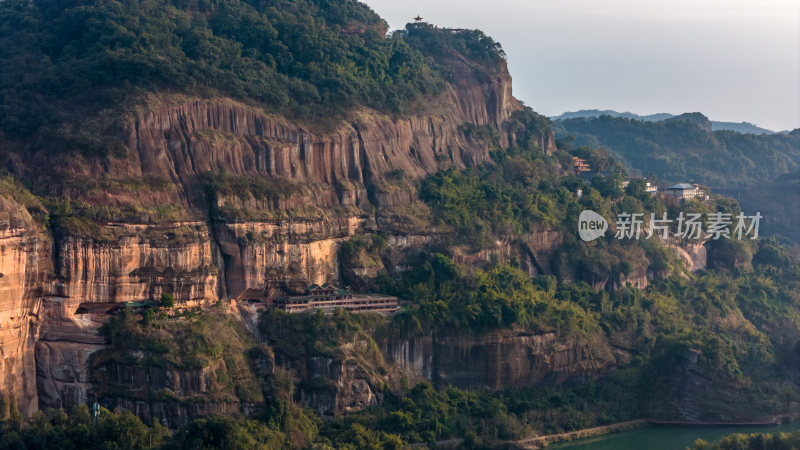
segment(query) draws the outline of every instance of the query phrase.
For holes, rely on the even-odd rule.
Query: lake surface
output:
[[[792,432],[800,429],[800,422],[782,425],[772,426],[652,426],[583,440],[552,444],[546,448],[551,449],[590,450],[672,450],[690,448],[697,439],[704,439],[708,441],[715,441],[734,433],[765,433]]]

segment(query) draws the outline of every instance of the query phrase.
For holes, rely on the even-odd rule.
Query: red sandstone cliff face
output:
[[[387,360],[400,368],[412,378],[426,379],[435,383],[450,384],[468,388],[479,388],[485,386],[496,388],[504,386],[521,387],[541,383],[558,384],[572,378],[596,376],[608,371],[617,363],[608,346],[597,345],[592,348],[585,342],[565,342],[552,333],[536,334],[512,331],[499,331],[480,336],[455,333],[451,335],[424,336],[407,339],[389,339],[380,344]]]
[[[97,333],[97,329],[107,320],[109,316],[74,315],[75,307],[70,306],[70,302],[58,297],[48,297],[41,301],[39,312],[39,335],[35,347],[36,368],[35,373],[38,395],[38,405],[40,409],[57,408],[68,409],[76,405],[92,403],[93,399],[89,396],[89,392],[93,387],[88,369],[88,360],[92,353],[105,347],[105,339]]]
[[[57,274],[58,279],[50,290],[53,295],[62,298],[74,312],[80,303],[93,302],[125,302],[159,298],[162,292],[172,293],[183,301],[190,304],[217,299],[218,280],[210,236],[206,224],[197,222],[159,225],[116,224],[111,227],[115,234],[112,239],[68,236],[58,241]]]
[[[367,110],[359,111],[333,131],[315,132],[258,108],[228,99],[197,99],[173,97],[152,101],[145,110],[132,114],[133,118],[120,129],[108,131],[117,135],[129,150],[128,157],[79,162],[66,160],[67,172],[89,175],[107,175],[113,178],[153,176],[181,182],[184,189],[191,188],[199,175],[211,171],[236,175],[249,174],[278,177],[305,183],[370,182],[393,170],[402,170],[416,178],[437,171],[444,164],[465,167],[488,163],[489,159],[487,143],[468,139],[460,129],[463,124],[488,125],[502,130],[504,122],[522,105],[511,96],[511,81],[506,72],[491,77],[467,67],[461,67],[454,82],[442,97],[434,100],[425,114],[406,118],[393,118]],[[553,148],[552,136],[542,136],[545,151]],[[501,132],[501,145],[507,145],[507,135]],[[198,199],[189,194],[185,199],[190,203]]]
[[[51,269],[51,262],[49,241],[24,207],[11,199],[0,195],[0,390],[15,397],[21,413],[25,416],[32,414],[38,407],[34,346],[37,340],[39,315],[40,295],[47,275]]]
[[[616,360],[610,347],[601,340],[590,344],[589,340],[566,340],[553,333],[533,333],[517,330],[503,330],[479,334],[453,330],[414,337],[387,337],[377,341],[378,349],[370,350],[370,346],[364,339],[341,344],[334,355],[292,348],[289,355],[275,348],[275,365],[294,375],[298,401],[322,414],[338,414],[355,412],[379,401],[383,388],[400,389],[403,378],[412,384],[425,380],[441,385],[454,385],[468,389],[512,387],[523,387],[539,384],[556,385],[573,378],[598,376],[615,368]]]
[[[434,100],[418,115],[398,119],[366,110],[359,111],[333,131],[312,130],[251,105],[227,99],[203,99],[168,96],[149,102],[146,108],[132,112],[128,121],[105,131],[127,147],[127,155],[106,157],[54,156],[31,152],[10,157],[13,172],[67,183],[53,187],[53,196],[68,196],[92,209],[112,211],[104,221],[95,220],[92,233],[62,231],[51,239],[20,205],[0,196],[0,326],[2,339],[0,369],[0,391],[14,394],[26,417],[39,407],[67,407],[89,401],[93,386],[87,367],[88,356],[105,345],[97,331],[102,322],[75,314],[80,303],[138,301],[158,298],[164,292],[172,293],[182,305],[235,297],[247,289],[298,289],[310,283],[335,282],[339,279],[338,249],[341,242],[359,231],[388,231],[398,252],[425,246],[439,232],[425,226],[426,208],[418,203],[413,181],[445,167],[470,167],[491,163],[486,142],[470,139],[462,130],[464,123],[499,128],[501,145],[509,145],[503,124],[521,105],[511,96],[511,80],[504,68],[490,76],[466,65],[455,67],[455,79],[444,95]],[[309,365],[309,376],[335,379],[338,389],[304,389],[306,404],[337,412],[356,410],[376,401],[377,390],[370,379],[346,364],[319,366]],[[246,190],[212,197],[205,189],[207,172],[259,180],[276,180],[303,188],[283,196],[260,197]],[[129,398],[118,405],[164,421],[171,413],[183,419],[203,412],[226,411],[243,405],[201,405],[193,409]],[[203,378],[209,374],[151,374],[119,366],[110,383],[131,388],[151,376],[160,379]],[[97,180],[112,186],[143,182],[146,187],[85,189],[85,183]],[[178,208],[180,220],[157,220],[152,210]],[[540,137],[540,146],[549,153],[555,148],[552,133]],[[256,212],[258,220],[222,213],[230,210]],[[126,209],[140,212],[122,220],[112,212]],[[164,180],[161,188],[147,186],[149,180]],[[498,374],[498,384],[507,379]]]
[[[233,394],[220,393],[220,386],[226,386],[226,382],[220,379],[224,369],[222,360],[208,366],[195,369],[178,369],[170,367],[147,366],[135,363],[126,364],[114,363],[103,366],[97,371],[99,388],[95,390],[104,406],[130,411],[149,423],[156,419],[162,424],[171,428],[177,428],[194,418],[202,415],[215,414],[223,415],[242,414],[247,415],[263,409],[265,404],[263,398],[251,399],[244,401]]]
[[[217,237],[221,251],[225,256],[225,272],[228,296],[235,297],[248,288],[264,289],[269,286],[300,290],[313,283],[319,284],[339,280],[338,250],[339,244],[357,231],[365,220],[358,217],[345,217],[340,219],[300,222],[266,223],[262,222],[230,223],[217,224]]]
[[[208,221],[209,199],[204,191],[202,176],[207,173],[221,173],[236,177],[277,180],[307,187],[307,192],[287,198],[259,200],[244,192],[213,199],[218,207],[245,207],[275,218],[267,221],[225,217],[213,217],[212,246],[203,245],[203,232],[198,232],[195,245],[178,250],[146,244],[132,236],[112,243],[67,236],[57,243],[59,268],[66,296],[84,301],[121,301],[158,295],[167,286],[181,285],[180,300],[237,296],[247,288],[264,288],[264,281],[277,280],[289,288],[320,281],[337,281],[335,257],[338,243],[359,229],[357,223],[374,230],[380,223],[397,232],[397,216],[392,211],[416,202],[414,189],[386,187],[384,181],[388,173],[401,173],[412,181],[447,166],[466,167],[490,163],[487,143],[470,139],[461,131],[465,123],[503,128],[503,124],[521,105],[511,96],[511,79],[502,67],[494,74],[486,74],[462,61],[454,63],[455,79],[444,94],[427,105],[424,114],[397,119],[368,110],[359,111],[333,131],[314,131],[253,106],[227,99],[203,99],[169,96],[150,101],[146,108],[130,113],[130,121],[107,130],[128,148],[127,156],[89,159],[66,157],[56,164],[46,163],[66,179],[169,180],[176,188],[168,191],[142,191],[142,195],[70,192],[73,197],[99,207],[160,207],[171,203],[183,209],[187,218]],[[183,276],[180,283],[161,272],[169,266],[181,273],[199,273],[193,281]],[[169,231],[153,230],[153,225],[124,223],[111,227],[137,227],[165,236]],[[554,148],[552,133],[541,137],[543,148],[549,151]],[[45,163],[43,155],[31,157],[29,166]],[[317,212],[297,219],[296,210]],[[508,145],[508,134],[500,132],[501,144]],[[216,276],[205,269],[214,266],[220,271]],[[375,217],[369,209],[374,206],[381,213]],[[247,232],[260,238],[246,239]],[[217,292],[210,288],[218,280]]]

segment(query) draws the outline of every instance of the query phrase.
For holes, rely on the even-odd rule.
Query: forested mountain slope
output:
[[[743,134],[731,131],[711,131],[708,119],[701,115],[687,114],[659,122],[648,122],[605,116],[594,118],[569,119],[557,122],[559,137],[575,136],[575,145],[606,146],[636,170],[645,175],[652,173],[666,182],[676,182],[692,179],[705,185],[722,188],[751,186],[772,180],[778,176],[797,171],[800,158],[800,133],[796,132],[786,135],[761,135]]]
[[[674,183],[692,181],[708,187],[713,191],[736,198],[748,213],[760,212],[764,217],[764,234],[769,235],[781,235],[797,243],[800,239],[795,223],[799,220],[793,205],[800,203],[800,194],[794,181],[800,168],[800,131],[796,130],[787,134],[743,134],[732,131],[711,131],[709,120],[697,112],[657,122],[647,122],[607,116],[570,119],[554,122],[558,137],[567,141],[574,148],[582,146],[606,148],[628,168],[646,176],[655,175],[663,187]]]
[[[622,166],[598,150],[557,148],[550,121],[514,99],[501,47],[481,32],[414,24],[388,35],[384,22],[361,3],[350,1],[88,1],[0,2],[0,18],[2,111],[0,146],[0,317],[3,347],[0,379],[3,446],[134,442],[143,447],[239,446],[272,448],[305,446],[396,447],[453,438],[498,442],[641,417],[694,421],[753,420],[796,414],[800,392],[796,385],[800,325],[797,290],[798,264],[778,241],[615,239],[616,214],[739,214],[737,201],[719,196],[682,203],[648,194],[641,179],[622,189]],[[276,297],[300,292],[311,283],[331,283],[357,291],[396,295],[404,302],[402,310],[391,316],[339,312],[289,314],[267,307]],[[577,238],[578,216],[583,209],[593,209],[611,221],[608,235],[590,243]],[[587,153],[615,173],[587,182],[572,175],[572,156]],[[96,400],[105,408],[96,424],[84,407]],[[109,306],[125,311],[118,314],[84,313]],[[688,125],[671,121],[656,136]],[[691,131],[698,142],[718,135]],[[775,165],[792,162],[776,149]]]

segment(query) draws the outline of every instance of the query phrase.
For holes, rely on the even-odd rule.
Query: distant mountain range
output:
[[[605,115],[652,122],[656,122],[676,117],[675,115],[667,113],[661,113],[646,115],[640,115],[629,112],[620,112],[612,110],[602,110],[593,109],[589,110],[581,110],[573,112],[566,112],[558,116],[551,117],[552,120],[561,120],[577,118],[586,118],[597,117]],[[736,123],[732,122],[711,121],[711,131],[726,130],[758,135],[763,134],[786,134],[787,131],[776,132],[747,122]]]

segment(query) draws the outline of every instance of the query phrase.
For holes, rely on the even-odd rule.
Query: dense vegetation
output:
[[[586,282],[575,283],[543,275],[532,280],[514,268],[500,263],[479,271],[456,263],[438,253],[424,258],[418,267],[395,285],[385,279],[376,286],[395,291],[419,306],[402,312],[385,324],[368,327],[370,334],[434,332],[451,333],[466,329],[479,332],[507,328],[557,331],[564,342],[573,339],[590,339],[596,352],[608,344],[629,353],[629,358],[618,359],[616,373],[603,379],[553,388],[537,387],[466,392],[452,387],[420,385],[398,393],[386,392],[383,403],[325,427],[323,434],[341,441],[377,447],[388,442],[424,442],[462,437],[473,443],[479,436],[491,441],[517,439],[533,433],[551,434],[645,417],[671,417],[685,400],[681,397],[711,395],[703,400],[703,407],[734,418],[741,413],[737,402],[748,403],[747,416],[765,418],[795,410],[800,404],[800,390],[790,381],[800,358],[797,345],[800,334],[800,267],[780,244],[771,239],[746,250],[754,253],[752,267],[725,271],[674,272],[643,290],[627,287],[612,292],[592,289]],[[707,381],[695,392],[687,383],[685,368],[690,365]]]
[[[800,129],[787,134],[756,135],[725,131],[709,131],[706,117],[694,112],[659,122],[651,122],[606,116],[591,118],[577,118],[554,122],[554,127],[563,147],[607,147],[612,154],[627,166],[645,175],[651,174],[659,180],[662,186],[691,180],[710,187],[714,191],[736,198],[749,215],[759,211],[765,217],[762,235],[781,235],[800,243],[800,233],[795,225],[798,217],[793,212],[800,203],[800,191],[797,180],[800,169]]]
[[[784,450],[796,449],[800,447],[800,432],[792,433],[753,433],[748,435],[739,433],[726,437],[717,442],[710,443],[701,439],[695,442],[694,447],[695,450]]]
[[[396,294],[416,305],[395,316],[392,332],[415,333],[517,329],[557,332],[563,339],[589,340],[597,350],[606,345],[627,349],[631,359],[619,360],[616,374],[597,383],[563,387],[553,391],[537,388],[523,391],[477,393],[465,416],[451,412],[449,404],[463,401],[463,393],[447,388],[426,394],[424,406],[416,406],[422,396],[411,390],[336,426],[337,438],[377,443],[387,439],[428,440],[467,435],[470,428],[493,440],[517,438],[528,433],[554,433],[646,416],[671,416],[680,407],[684,368],[696,354],[698,370],[713,381],[716,400],[704,405],[723,414],[737,414],[733,399],[750,402],[749,414],[765,417],[794,408],[800,403],[800,391],[786,382],[786,370],[799,358],[795,346],[800,334],[796,281],[800,268],[779,241],[722,241],[709,244],[709,270],[691,273],[656,239],[633,241],[613,239],[613,232],[590,245],[574,239],[578,211],[588,207],[610,218],[621,212],[665,213],[674,218],[681,212],[696,212],[706,217],[713,212],[739,213],[737,202],[717,196],[708,201],[675,202],[644,193],[644,183],[635,181],[623,190],[619,184],[624,173],[608,154],[579,147],[573,153],[618,173],[586,183],[572,177],[554,178],[555,163],[533,147],[494,150],[495,165],[479,169],[443,171],[420,182],[419,194],[430,208],[435,225],[451,227],[456,234],[438,253],[423,253],[403,262],[413,268],[399,275],[379,274],[370,288]],[[498,236],[517,242],[544,229],[563,230],[564,240],[546,263],[554,274],[530,278],[513,256],[506,263],[500,256],[477,264],[457,264],[449,256],[453,245],[468,245],[472,251],[493,249]],[[357,236],[342,245],[342,265],[389,267],[394,263],[381,234],[368,238]],[[402,423],[427,424],[423,411],[438,410],[438,430],[416,435]],[[653,277],[649,287],[640,290],[625,283],[636,275]],[[568,163],[570,155],[559,152],[555,157]],[[580,187],[580,199],[573,194]]]
[[[748,401],[750,416],[767,417],[800,406],[800,391],[788,380],[793,376],[800,330],[797,295],[800,267],[778,240],[709,242],[709,269],[690,273],[658,239],[631,241],[613,239],[613,232],[589,245],[573,238],[578,212],[587,207],[612,218],[621,212],[666,213],[695,212],[705,217],[717,211],[735,215],[740,211],[735,201],[717,196],[708,201],[675,202],[644,193],[644,183],[634,181],[623,190],[619,184],[625,174],[609,154],[580,147],[571,152],[618,173],[586,183],[572,177],[554,178],[555,163],[532,146],[528,151],[516,147],[492,152],[497,164],[479,169],[443,171],[419,183],[420,197],[429,205],[436,226],[450,226],[456,234],[439,253],[422,253],[403,262],[412,268],[400,274],[379,273],[370,288],[399,295],[416,306],[396,315],[391,326],[403,333],[520,329],[557,332],[563,339],[591,340],[596,350],[608,345],[629,351],[629,359],[617,359],[617,374],[596,384],[508,393],[491,392],[475,393],[473,414],[452,414],[449,401],[460,402],[463,394],[450,388],[426,394],[425,399],[436,403],[417,408],[418,394],[412,390],[337,427],[340,439],[371,429],[370,439],[445,439],[475,428],[491,439],[508,439],[532,432],[553,433],[641,417],[673,416],[685,400],[682,395],[703,396],[703,392],[686,392],[684,369],[690,363],[707,378],[715,400],[704,399],[704,407],[724,415],[738,415],[735,402]],[[530,278],[516,259],[497,256],[481,263],[457,264],[450,258],[453,246],[468,245],[472,251],[495,249],[497,237],[516,243],[543,229],[562,229],[567,236],[547,262],[554,274]],[[356,237],[342,246],[343,265],[390,267],[396,263],[379,234],[370,238]],[[394,420],[401,416],[415,424],[424,423],[427,409],[439,410],[439,432],[416,435]],[[642,290],[625,283],[632,276],[649,276],[651,285]],[[488,403],[498,421],[480,419]],[[559,152],[554,157],[568,164],[570,155]],[[573,194],[580,187],[582,197]]]
[[[557,330],[564,335],[587,334],[597,329],[597,324],[587,315],[585,310],[574,303],[561,298],[546,286],[538,285],[521,270],[505,264],[498,264],[485,270],[471,270],[467,267],[458,265],[444,255],[437,253],[432,255],[405,277],[394,290],[402,297],[410,299],[420,308],[406,312],[409,317],[399,317],[406,330],[412,332],[439,326],[480,331],[517,327],[538,331]],[[546,284],[549,280],[540,280]]]
[[[275,424],[261,421],[212,415],[194,420],[172,433],[157,422],[150,427],[130,412],[110,411],[101,407],[99,417],[95,420],[86,406],[82,405],[72,409],[68,414],[62,410],[53,410],[38,413],[29,421],[22,424],[17,416],[0,421],[0,449],[88,449],[92,448],[113,449],[175,449],[202,448],[247,450],[252,449],[261,450],[291,448],[291,443],[286,434],[278,430]]]
[[[98,111],[132,92],[215,92],[263,102],[277,110],[305,118],[320,118],[366,102],[391,110],[399,110],[420,94],[440,88],[437,79],[420,54],[398,39],[384,39],[385,23],[362,3],[345,1],[326,2],[323,8],[317,1],[248,3],[243,1],[159,3],[135,0],[120,2],[3,2],[0,14],[3,43],[2,64],[6,69],[0,82],[4,100],[2,115],[4,132],[26,136],[70,111],[61,108],[69,102]]]
[[[478,63],[491,70],[496,70],[505,59],[505,54],[500,44],[479,30],[467,30],[461,29],[452,31],[428,25],[429,24],[407,24],[406,29],[394,33],[396,37],[400,37],[414,47],[424,51],[426,55],[436,58],[448,58],[458,55]]]
[[[386,393],[382,404],[328,424],[322,428],[322,434],[334,442],[351,444],[358,448],[379,448],[400,443],[428,443],[455,438],[464,438],[463,447],[480,447],[480,443],[493,443],[516,440],[532,434],[550,434],[633,419],[639,414],[636,392],[628,389],[630,380],[624,375],[616,375],[599,382],[588,382],[580,387],[508,389],[467,391],[450,386],[436,390],[430,383],[422,383],[398,394]]]
[[[489,145],[492,157],[496,164],[470,170],[443,170],[422,181],[419,188],[419,196],[432,210],[435,224],[446,224],[454,227],[458,241],[468,242],[475,248],[485,248],[494,235],[518,235],[542,228],[567,229],[571,225],[561,219],[578,207],[573,192],[583,184],[572,178],[560,179],[554,176],[571,157],[562,151],[554,158],[546,156],[536,140],[547,133],[550,125],[548,120],[534,112],[529,107],[514,113],[506,126],[507,130],[514,138],[510,147],[502,149],[498,144],[497,130],[465,124],[465,132],[470,138],[484,140]]]
[[[480,32],[466,31],[454,34],[427,25],[411,27],[386,38],[387,24],[363,3],[345,0],[321,2],[316,0],[222,1],[184,1],[154,2],[149,0],[41,2],[9,0],[0,3],[0,106],[0,132],[9,137],[32,138],[39,147],[60,149],[66,146],[101,153],[125,154],[125,148],[112,138],[102,138],[102,132],[121,116],[120,105],[129,110],[134,104],[145,104],[150,93],[183,93],[202,96],[223,95],[261,104],[274,111],[313,125],[327,125],[355,107],[363,105],[390,113],[408,113],[423,96],[436,96],[443,88],[449,72],[419,50],[429,48],[435,57],[458,52],[480,64],[491,64],[503,56],[499,45]],[[85,118],[80,124],[74,120],[81,115]]]
[[[0,449],[32,449],[121,448],[130,449],[139,448],[156,448],[169,437],[169,430],[157,423],[150,427],[146,426],[139,418],[130,412],[120,413],[101,408],[98,420],[94,420],[87,406],[81,405],[66,413],[62,410],[53,410],[38,413],[30,420],[23,424],[16,413],[6,417],[0,423]]]

